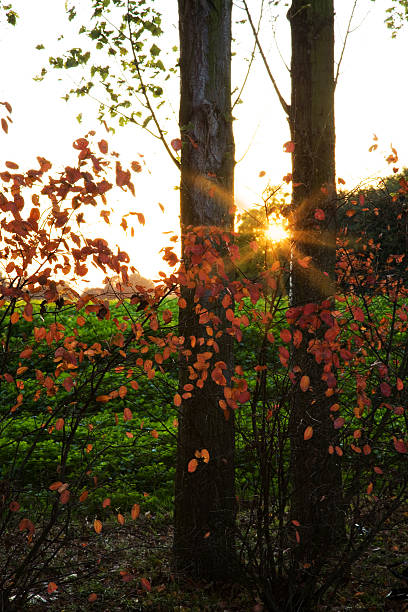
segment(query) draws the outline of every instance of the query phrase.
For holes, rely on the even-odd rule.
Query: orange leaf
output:
[[[182,401],[182,399],[179,393],[176,393],[174,397],[174,404],[177,408],[178,407],[181,405]]]
[[[58,418],[55,424],[55,429],[58,431],[62,430],[64,426],[64,419],[62,418]]]
[[[111,505],[111,499],[109,498],[105,498],[102,503],[102,507],[105,508]]]
[[[70,491],[66,489],[62,491],[60,495],[60,503],[62,504],[67,504],[70,498]]]
[[[88,600],[91,604],[92,603],[96,601],[98,597],[96,593],[91,593],[88,598]]]
[[[57,481],[53,483],[49,486],[49,489],[52,491],[57,490],[64,484],[60,481]]]
[[[301,377],[300,383],[300,387],[303,392],[306,392],[309,388],[310,384],[310,380],[309,376],[305,375]]]
[[[133,419],[133,415],[131,411],[128,407],[125,407],[123,413],[123,419],[125,422]]]
[[[3,118],[1,120],[1,124],[2,128],[5,133],[8,133],[8,125],[7,121]]]
[[[79,498],[79,501],[82,502],[86,500],[89,494],[89,492],[85,490],[86,491],[83,491]]]
[[[98,141],[98,146],[101,153],[105,155],[108,153],[108,145],[107,141],[103,139],[99,143]]]
[[[47,591],[50,595],[51,594],[57,590],[58,588],[57,584],[54,582],[49,582],[48,584]]]
[[[155,430],[153,430],[150,432],[152,437],[156,439],[160,436],[159,435],[157,431],[158,430],[153,429]]]
[[[124,516],[120,513],[118,513],[117,518],[119,524],[123,525],[125,524],[125,520]]]
[[[198,463],[197,459],[193,458],[188,463],[188,464],[187,468],[189,473],[192,473],[196,471]]]
[[[304,432],[304,440],[308,440],[312,438],[313,434],[313,427],[311,426],[307,426]]]
[[[94,521],[94,529],[97,534],[100,534],[102,530],[102,522],[100,520],[96,519]]]
[[[13,324],[17,323],[17,322],[19,319],[19,313],[15,311],[11,316],[10,318],[10,322]]]
[[[210,461],[210,457],[209,453],[207,449],[202,449],[201,452],[201,456],[204,462],[204,463],[208,463]]]
[[[311,256],[307,256],[305,257],[297,260],[298,264],[302,267],[304,268],[308,268],[311,260],[312,258]]]
[[[397,378],[397,389],[398,391],[402,391],[404,387],[403,381],[399,378]]]
[[[293,141],[289,141],[285,143],[284,142],[283,148],[285,153],[293,153],[295,149],[295,144]]]
[[[142,586],[146,591],[150,592],[151,590],[151,585],[149,581],[145,578],[141,578],[140,582]]]
[[[291,341],[292,337],[292,335],[289,329],[284,329],[280,332],[280,336],[283,342],[288,343]]]
[[[367,494],[370,495],[372,493],[373,489],[373,484],[371,481],[367,487]]]
[[[136,504],[133,505],[131,511],[131,517],[134,521],[135,520],[139,517],[140,513],[140,505],[136,503]]]

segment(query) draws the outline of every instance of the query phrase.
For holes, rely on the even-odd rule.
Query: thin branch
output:
[[[288,116],[290,116],[290,107],[284,99],[281,93],[273,76],[266,58],[260,43],[259,38],[251,17],[246,0],[243,0],[243,2],[253,34],[260,53],[262,58],[269,77],[272,83],[279,100],[283,109]]]
[[[256,41],[255,41],[248,68],[247,72],[240,90],[238,95],[235,101],[232,106],[231,110],[235,109],[234,108],[241,98],[241,97],[249,76],[254,59],[257,45]],[[257,35],[259,32],[262,17],[264,4],[264,0],[262,0],[261,8],[260,13],[257,30]]]
[[[335,78],[334,83],[334,88],[336,88],[339,76],[340,68],[343,58],[346,46],[347,41],[350,33],[351,33],[351,25],[354,15],[358,0],[355,0],[354,3],[350,16],[347,28],[347,31],[344,40],[338,64]]]
[[[143,80],[138,60],[136,54],[135,50],[135,46],[133,42],[133,38],[130,21],[129,0],[128,0],[127,7],[128,5],[127,18],[128,27],[129,35],[129,39],[131,46],[133,58],[133,62],[135,66],[140,84],[141,89],[146,102],[147,107],[150,112],[159,134],[159,137],[163,144],[167,152],[174,163],[180,170],[181,164],[173,154],[167,142],[163,132],[159,123],[155,112],[151,104],[149,96],[148,96],[146,87]]]

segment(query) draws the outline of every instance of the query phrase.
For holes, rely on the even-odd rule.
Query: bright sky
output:
[[[2,69],[0,100],[8,100],[13,107],[13,122],[8,135],[1,134],[0,167],[6,159],[18,162],[21,168],[32,166],[38,154],[54,162],[54,168],[74,162],[71,142],[93,128],[102,139],[108,137],[97,121],[98,104],[90,98],[72,99],[67,104],[61,98],[74,83],[69,71],[56,72],[42,82],[34,82],[33,77],[47,61],[59,33],[64,32],[66,49],[85,43],[84,37],[78,41],[66,20],[63,0],[14,0],[13,4],[20,18],[16,27],[0,26]],[[363,179],[390,174],[390,169],[385,162],[391,143],[399,151],[400,167],[408,166],[408,131],[405,118],[408,84],[404,69],[406,62],[406,29],[394,41],[383,23],[387,1],[359,0],[341,69],[336,95],[337,155],[337,174],[346,180],[350,188]],[[157,278],[157,272],[164,267],[158,252],[169,240],[163,232],[178,230],[178,174],[159,142],[134,125],[117,129],[114,137],[109,136],[110,148],[118,151],[124,166],[134,160],[144,161],[144,171],[135,176],[136,197],[116,192],[109,200],[113,221],[111,226],[106,225],[97,212],[89,220],[89,235],[105,237],[113,247],[117,244],[131,255],[132,262],[142,275]],[[243,94],[243,103],[235,107],[236,173],[236,196],[238,207],[246,209],[259,200],[268,179],[278,185],[290,170],[290,155],[283,153],[282,145],[289,139],[288,125],[258,54]],[[279,53],[290,64],[290,29],[284,14],[275,23],[275,38],[272,33],[271,9],[267,7],[260,36],[272,70],[286,99],[290,101],[290,79]],[[241,87],[253,43],[249,24],[235,25],[233,87]],[[163,26],[170,46],[178,44],[176,0],[155,0],[155,4],[164,8]],[[354,0],[337,0],[335,4],[337,16],[335,33],[338,59]],[[177,136],[178,81],[174,76],[171,87],[165,96],[171,105],[169,112],[174,120],[167,125],[169,140]],[[133,239],[119,227],[120,218],[130,210],[143,212],[146,218],[145,228],[136,225]],[[236,0],[234,21],[245,19],[241,0]],[[374,132],[379,138],[379,149],[374,153],[368,153]],[[250,0],[254,21],[258,16],[260,0]],[[102,278],[92,272],[89,277],[90,285],[94,285]],[[47,50],[39,52],[34,47],[42,42]],[[75,118],[80,112],[84,118],[80,126]],[[160,212],[159,201],[165,206],[165,213]],[[259,178],[259,171],[266,171],[265,178]]]

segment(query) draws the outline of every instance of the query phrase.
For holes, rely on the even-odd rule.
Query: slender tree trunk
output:
[[[303,341],[293,354],[293,366],[297,366],[298,383],[295,387],[290,419],[293,492],[291,516],[300,522],[300,543],[298,547],[298,559],[317,562],[344,534],[341,475],[338,455],[328,453],[335,437],[330,408],[335,402],[335,372],[329,353],[320,352],[316,361],[315,350],[326,343],[325,334],[333,323],[328,311],[332,310],[335,291],[336,223],[335,159],[334,90],[334,15],[333,0],[293,0],[288,16],[291,25],[292,41],[292,59],[291,68],[292,90],[290,116],[291,137],[294,144],[293,161],[293,266],[291,306],[298,309],[294,316],[303,334]],[[310,387],[303,392],[299,383],[303,374],[310,377]],[[309,425],[314,429],[311,439],[304,440],[304,431]]]
[[[234,546],[233,535],[235,516],[234,468],[234,428],[232,411],[222,411],[219,401],[224,398],[223,388],[210,376],[216,362],[224,362],[223,374],[227,383],[231,379],[233,368],[232,338],[222,331],[225,314],[221,302],[223,295],[222,287],[217,296],[208,289],[198,298],[194,287],[181,289],[187,306],[180,309],[179,321],[180,335],[185,338],[185,352],[181,355],[179,383],[181,395],[186,385],[193,385],[192,396],[183,399],[180,409],[175,498],[175,526],[174,549],[176,569],[198,577],[223,580],[231,576],[234,570]],[[188,250],[186,234],[193,227],[210,228],[215,226],[228,232],[233,230],[233,194],[234,150],[231,110],[231,0],[179,0],[181,101],[180,110],[180,125],[182,142],[181,167],[181,219],[183,259],[187,275],[192,265]],[[194,375],[200,373],[198,354],[211,353],[206,378],[200,388]],[[212,320],[220,322],[216,344],[205,322],[206,316],[200,318],[196,308],[198,299],[201,313],[210,313]],[[203,449],[209,452],[209,463],[199,459],[195,472],[188,472],[189,461]],[[225,245],[221,244],[220,252],[225,254]]]

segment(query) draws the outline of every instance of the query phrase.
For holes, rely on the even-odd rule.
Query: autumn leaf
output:
[[[102,523],[100,520],[96,519],[94,521],[94,529],[97,534],[100,534],[102,530]]]
[[[306,392],[309,388],[310,384],[310,380],[309,376],[305,375],[303,375],[300,381],[300,387],[303,392]]]
[[[111,499],[109,498],[105,498],[102,503],[102,507],[105,508],[111,505]]]
[[[304,432],[304,440],[308,440],[312,438],[313,434],[313,427],[311,426],[307,426]]]
[[[300,266],[304,268],[308,268],[312,259],[312,257],[311,256],[307,256],[305,257],[297,260],[297,261]]]
[[[51,594],[57,590],[58,588],[57,584],[54,582],[49,582],[47,587],[47,591],[50,595]]]
[[[95,602],[96,601],[98,597],[96,593],[91,593],[88,597],[88,601],[91,603]]]
[[[289,153],[293,153],[295,149],[295,144],[293,141],[289,141],[285,143],[284,142],[283,148],[284,152]]]
[[[323,221],[325,218],[325,214],[323,210],[319,208],[315,210],[314,216],[316,220]]]
[[[198,464],[198,463],[197,459],[193,458],[188,463],[187,469],[189,473],[192,473],[196,471]]]
[[[7,121],[3,118],[1,120],[1,125],[3,130],[7,135],[8,131],[8,125]]]
[[[395,450],[399,453],[404,454],[408,453],[408,445],[401,439],[397,439],[394,435],[393,437],[393,441]]]
[[[124,516],[120,513],[118,513],[117,518],[118,523],[122,525],[126,524],[125,523],[125,519]]]
[[[149,592],[151,591],[151,585],[149,581],[145,578],[141,578],[140,582],[143,589]]]
[[[175,406],[178,407],[181,405],[182,401],[181,395],[179,393],[175,393],[173,401]]]
[[[283,342],[288,343],[291,341],[292,337],[292,335],[289,329],[284,329],[280,331],[280,336]]]
[[[140,513],[140,505],[136,503],[132,506],[131,512],[131,516],[132,520],[136,520],[139,517]]]
[[[106,140],[102,139],[99,143],[98,141],[98,147],[101,153],[105,155],[108,153],[108,144]]]
[[[178,138],[171,140],[171,147],[172,147],[174,151],[178,152],[182,147],[182,141]]]
[[[64,419],[62,418],[58,418],[55,424],[55,429],[58,431],[62,430],[64,426]]]

